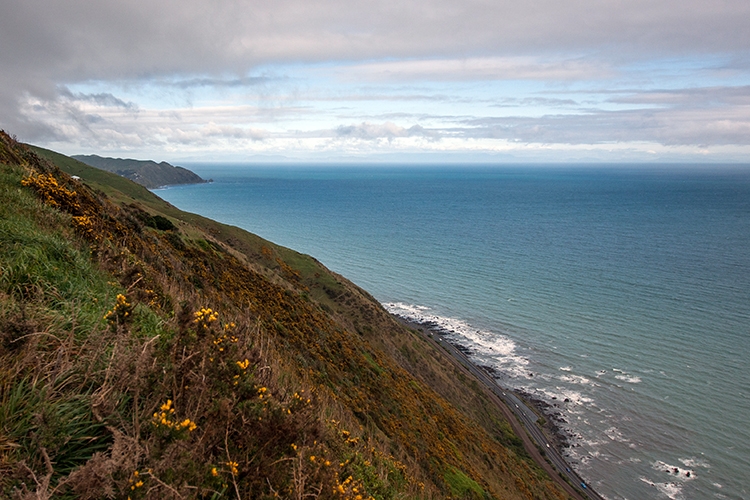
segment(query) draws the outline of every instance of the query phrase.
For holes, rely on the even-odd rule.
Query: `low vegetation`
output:
[[[499,411],[486,399],[477,384],[466,378],[423,338],[394,321],[370,296],[312,259],[239,230],[176,209],[139,187],[51,152],[29,148],[0,133],[0,485],[0,496],[10,498],[334,498],[338,499],[463,498],[566,498],[528,457]]]

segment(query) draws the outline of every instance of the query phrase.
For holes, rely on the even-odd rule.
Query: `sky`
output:
[[[22,140],[67,154],[93,154],[164,161],[234,162],[285,159],[295,161],[634,162],[750,163],[750,3],[746,0],[498,0],[120,0],[6,0],[0,3],[0,127]]]

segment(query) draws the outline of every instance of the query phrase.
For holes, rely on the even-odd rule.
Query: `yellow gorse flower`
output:
[[[126,296],[122,294],[117,294],[116,300],[114,308],[104,315],[104,319],[112,325],[121,324],[129,317],[132,310],[132,305],[127,300]]]
[[[238,463],[234,461],[228,461],[224,464],[228,466],[230,470],[233,475],[237,475],[238,471]]]
[[[178,431],[186,430],[190,432],[194,431],[197,427],[197,424],[188,418],[187,418],[179,422],[175,417],[175,410],[172,406],[172,400],[169,400],[160,406],[160,412],[155,412],[152,416],[152,425],[158,428],[161,427]]]
[[[135,470],[129,480],[130,485],[131,483],[130,490],[134,490],[143,486],[144,484],[143,479],[142,481],[139,477],[139,471]]]
[[[205,329],[209,328],[210,324],[218,320],[218,312],[214,311],[210,308],[202,308],[194,313],[194,323],[201,325]]]

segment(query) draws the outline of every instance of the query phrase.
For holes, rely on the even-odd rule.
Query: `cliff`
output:
[[[0,496],[24,498],[481,498],[526,499],[567,497],[528,456],[504,416],[477,383],[447,360],[446,355],[416,332],[399,324],[367,293],[313,259],[233,227],[178,210],[137,184],[42,148],[30,149],[0,132],[0,482]]]

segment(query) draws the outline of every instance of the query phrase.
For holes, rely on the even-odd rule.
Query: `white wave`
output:
[[[625,438],[621,432],[617,427],[613,426],[604,431],[605,434],[610,440],[624,443],[629,442],[629,439]]]
[[[562,387],[555,387],[554,390],[551,388],[537,388],[536,392],[543,395],[544,399],[550,400],[554,399],[558,401],[565,401],[567,398],[568,402],[578,405],[588,404],[593,402],[593,399],[587,397],[577,391]],[[569,409],[568,409],[569,413],[576,414]]]
[[[479,329],[460,319],[442,316],[433,313],[429,307],[403,303],[403,302],[383,303],[383,305],[389,312],[419,324],[433,324],[450,338],[474,351],[475,353],[491,360],[490,364],[495,368],[514,377],[528,377],[528,371],[525,366],[530,362],[516,353],[516,345],[514,341],[507,337],[498,333]],[[481,360],[486,363],[488,359]]]
[[[652,468],[657,471],[667,474],[674,480],[687,481],[693,481],[696,477],[695,471],[691,468],[687,469],[668,464],[662,461],[657,461],[652,464]]]
[[[622,381],[635,384],[641,382],[641,378],[637,376],[633,376],[625,374],[621,375],[616,375],[615,378]]]
[[[585,377],[577,375],[563,375],[558,377],[559,380],[570,383],[574,384],[585,385],[596,385],[589,379]]]
[[[560,367],[559,370],[567,372],[570,372],[572,368],[569,366],[563,366],[565,367]]]
[[[687,467],[693,468],[698,467],[709,469],[712,466],[706,461],[704,459],[692,457],[693,458],[681,458],[678,460]]]
[[[671,500],[682,500],[682,485],[675,483],[656,483],[644,477],[638,478],[643,482],[651,486],[655,487],[658,491],[666,496]]]
[[[382,304],[390,313],[398,315],[419,323],[424,323],[428,321],[428,315],[424,315],[423,312],[428,310],[429,308],[422,306],[408,304],[400,302],[394,303],[386,303]]]

